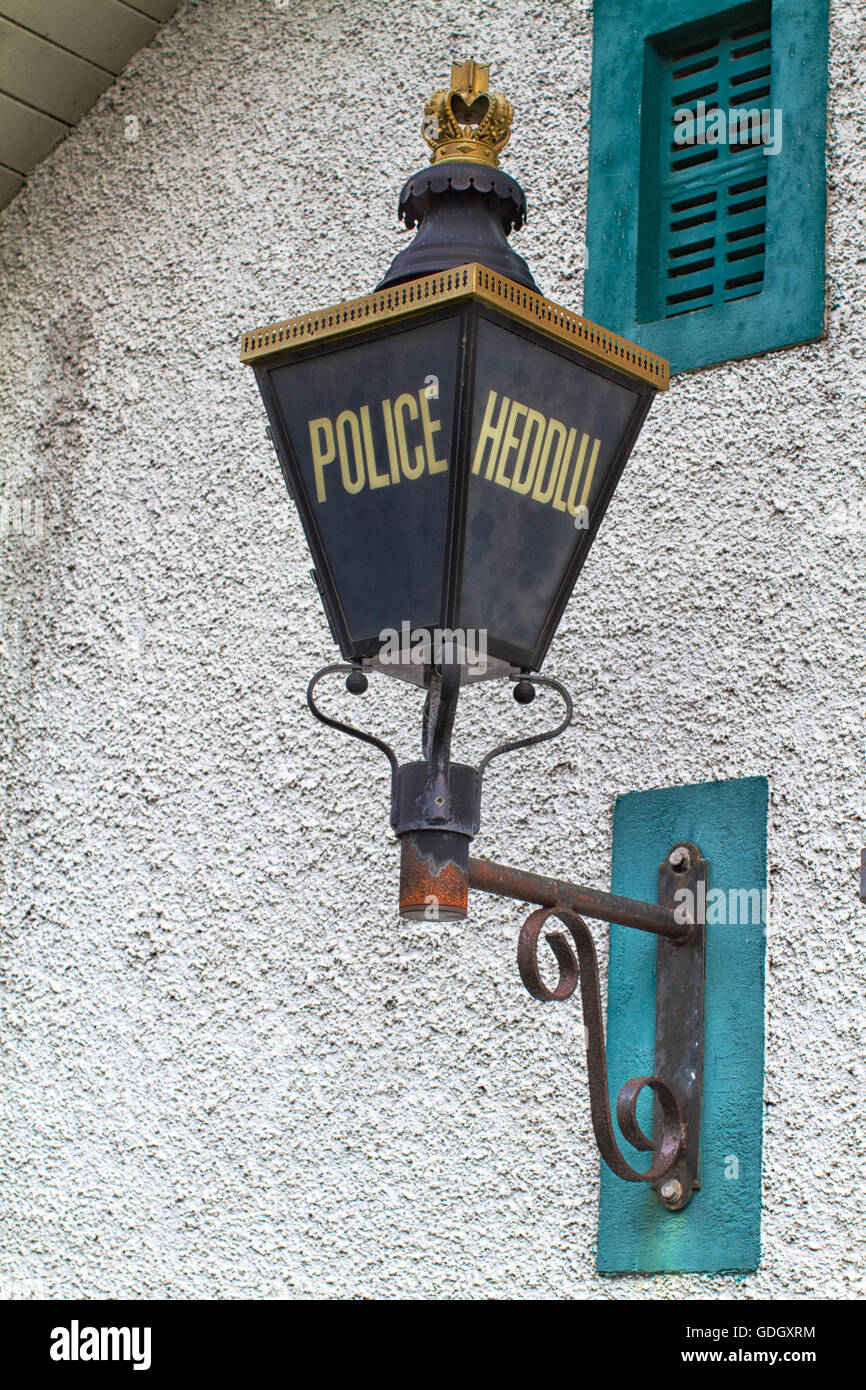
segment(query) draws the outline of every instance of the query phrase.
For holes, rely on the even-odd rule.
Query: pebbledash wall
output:
[[[864,333],[864,9],[854,0],[831,5],[827,336],[823,341],[680,376],[654,407],[546,664],[577,691],[577,723],[561,742],[502,761],[488,777],[477,852],[602,886],[609,884],[613,797],[632,789],[755,775],[771,778],[763,1257],[755,1275],[605,1278],[594,1272],[599,1167],[589,1125],[579,1005],[545,1009],[522,990],[514,959],[521,907],[475,896],[467,924],[403,923],[396,917],[397,849],[388,827],[385,760],[316,726],[303,705],[306,677],[333,654],[300,532],[268,443],[252,374],[237,362],[242,329],[369,291],[407,235],[394,220],[399,185],[425,158],[418,130],[423,101],[458,56],[486,57],[518,113],[504,165],[527,189],[531,221],[514,240],[550,298],[581,308],[593,16],[587,3],[471,3],[215,0],[185,5],[31,179],[0,220],[3,283],[2,442],[6,499],[33,499],[30,524],[3,536],[5,869],[0,1293],[7,1296],[842,1297],[866,1293],[862,1167],[864,911],[856,899],[858,850],[866,840]],[[457,753],[472,758],[495,722],[541,719],[494,688],[471,691],[460,717]],[[415,756],[418,696],[378,681],[365,714]]]

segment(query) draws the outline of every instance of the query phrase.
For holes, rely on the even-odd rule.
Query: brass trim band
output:
[[[669,383],[669,361],[556,304],[540,294],[529,290],[502,276],[497,275],[481,265],[473,265],[476,275],[475,296],[537,327],[551,336],[578,348],[586,354],[648,382],[659,390],[667,390]]]
[[[598,360],[652,385],[656,390],[666,390],[670,381],[668,361],[476,263],[410,281],[324,310],[278,322],[241,336],[241,360],[248,364],[317,341],[352,333],[368,325],[394,320],[439,304],[471,298],[485,302]]]

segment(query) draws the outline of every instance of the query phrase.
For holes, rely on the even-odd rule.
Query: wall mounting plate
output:
[[[757,1269],[760,1251],[761,1155],[763,1104],[764,992],[768,782],[758,777],[630,793],[617,799],[614,816],[612,890],[651,902],[658,893],[658,866],[672,846],[683,840],[698,846],[707,863],[705,1029],[699,1187],[683,1210],[665,1210],[649,1184],[623,1182],[601,1165],[597,1268],[605,1274],[673,1272],[742,1273]],[[658,943],[645,933],[612,925],[608,977],[607,1042],[609,1077],[617,1078],[664,1067],[654,1058]],[[647,1132],[652,1120],[647,1096],[641,1125]]]

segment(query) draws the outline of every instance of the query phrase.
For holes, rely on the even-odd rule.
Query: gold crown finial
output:
[[[451,69],[451,89],[455,92],[480,94],[489,92],[489,64],[479,64],[473,59],[469,59],[462,62],[453,62]]]
[[[452,63],[450,89],[436,91],[425,105],[422,135],[433,152],[432,163],[450,160],[477,162],[498,168],[498,155],[509,140],[513,109],[512,104],[499,94],[489,92],[489,65],[469,60]]]

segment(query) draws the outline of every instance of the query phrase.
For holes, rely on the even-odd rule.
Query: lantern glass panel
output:
[[[454,411],[460,340],[460,315],[453,312],[446,317],[424,318],[348,342],[337,341],[269,370],[270,392],[262,385],[284,458],[286,477],[300,509],[320,577],[328,590],[344,654],[373,656],[380,649],[383,630],[400,630],[402,623],[431,628],[440,625],[454,444]]]
[[[490,651],[519,665],[534,666],[553,612],[556,621],[576,577],[575,562],[588,547],[624,461],[623,445],[637,411],[643,415],[645,392],[633,390],[582,362],[574,352],[541,342],[532,334],[482,315],[478,325],[468,495],[459,623],[468,629],[485,628]]]

